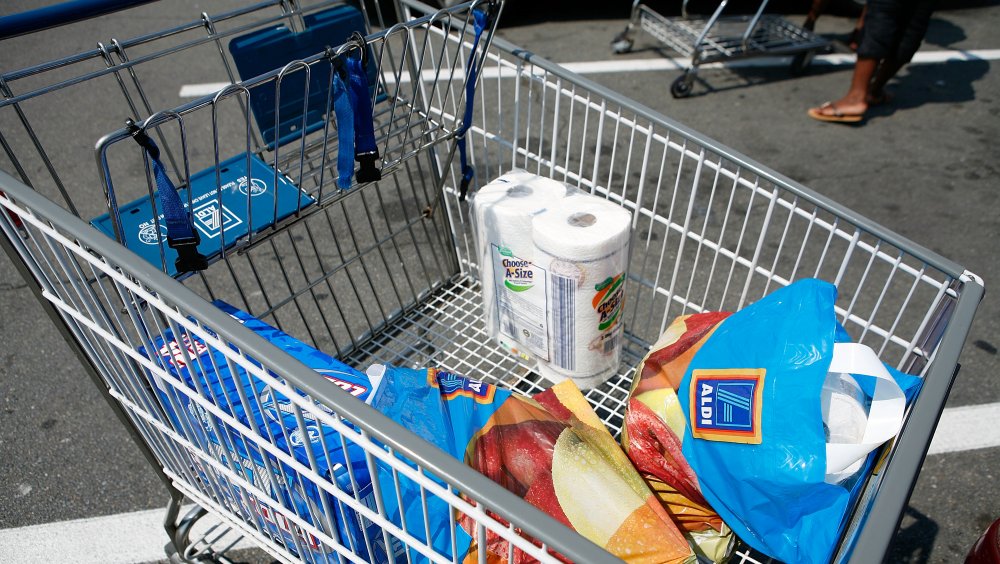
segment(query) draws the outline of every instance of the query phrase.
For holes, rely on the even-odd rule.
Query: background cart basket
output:
[[[828,50],[831,46],[829,41],[815,34],[809,29],[795,25],[778,15],[765,13],[769,1],[762,0],[752,14],[735,15],[726,13],[728,0],[721,0],[713,12],[707,16],[688,14],[688,0],[682,1],[682,15],[675,17],[664,16],[640,0],[634,0],[628,25],[612,42],[613,52],[621,54],[632,50],[636,31],[644,31],[659,42],[691,60],[684,73],[672,82],[669,90],[674,98],[683,98],[689,96],[700,65],[763,56],[792,56],[790,71],[795,74],[802,73],[816,52]]]

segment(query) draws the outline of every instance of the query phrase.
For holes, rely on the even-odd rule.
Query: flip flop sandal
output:
[[[838,109],[835,104],[829,102],[825,102],[818,108],[809,108],[808,115],[814,119],[825,122],[848,123],[857,123],[863,120],[863,114],[845,114]],[[822,112],[827,109],[833,110],[832,114]]]

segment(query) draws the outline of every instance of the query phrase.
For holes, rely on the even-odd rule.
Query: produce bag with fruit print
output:
[[[694,473],[681,451],[686,425],[684,415],[677,397],[676,390],[693,356],[723,319],[729,316],[729,312],[709,312],[681,316],[675,319],[654,345],[638,366],[632,383],[622,431],[621,443],[630,460],[659,499],[680,530],[689,540],[696,553],[714,562],[724,561],[732,545],[733,533],[704,498]]]
[[[418,370],[385,366],[381,384],[371,403],[375,408],[453,456],[461,460],[619,558],[629,562],[693,563],[695,558],[685,539],[572,381],[566,381],[529,398],[462,376],[434,369]],[[450,555],[451,536],[449,506],[429,495],[427,524],[423,523],[421,503],[405,509],[407,531],[423,539],[425,527],[431,532],[435,549]],[[491,533],[477,539],[474,521],[460,515],[456,535],[459,559],[467,556],[474,561],[479,546],[484,544],[492,562],[508,562],[509,545],[505,539]],[[419,486],[402,478],[400,498],[420,499]],[[512,564],[533,561],[532,557],[514,548]],[[390,515],[399,510],[387,505]]]

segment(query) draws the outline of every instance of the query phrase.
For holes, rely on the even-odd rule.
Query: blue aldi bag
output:
[[[921,380],[884,366],[869,348],[852,343],[835,315],[836,287],[820,280],[802,280],[775,292],[725,319],[690,361],[677,393],[687,421],[682,451],[697,476],[705,498],[741,539],[758,551],[791,564],[828,562],[833,554],[849,508],[856,498],[877,454],[877,447],[894,436],[901,426],[905,404],[915,393]],[[850,428],[852,412],[839,406],[846,405],[860,411],[861,426],[852,440],[837,439],[834,422],[825,422],[826,417],[846,416]]]

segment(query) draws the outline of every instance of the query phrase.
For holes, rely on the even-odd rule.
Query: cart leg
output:
[[[634,29],[640,25],[639,19],[640,15],[639,9],[641,4],[641,0],[634,0],[631,11],[630,20],[625,29],[614,37],[611,43],[612,51],[616,54],[623,54],[631,51],[634,43],[634,41],[631,35]]]
[[[809,50],[796,54],[793,58],[790,67],[790,72],[792,76],[802,76],[806,71],[816,54],[815,50]]]
[[[172,496],[167,508],[164,527],[170,539],[164,548],[171,564],[189,562],[186,555],[190,542],[190,535],[192,528],[197,521],[208,512],[203,508],[199,507],[179,519],[183,496]]]
[[[633,25],[630,23],[624,30],[614,37],[611,43],[611,47],[614,54],[624,54],[630,52],[632,49],[634,41],[630,36]]]

